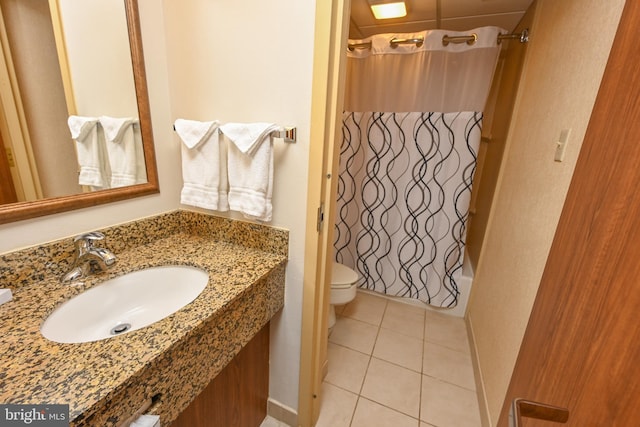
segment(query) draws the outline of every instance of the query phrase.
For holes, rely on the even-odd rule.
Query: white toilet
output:
[[[332,328],[336,322],[335,305],[339,305],[346,304],[355,298],[358,278],[358,274],[350,268],[340,263],[334,262],[332,266],[332,271],[329,312],[328,327]]]

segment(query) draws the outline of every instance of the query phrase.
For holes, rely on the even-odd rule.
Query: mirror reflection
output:
[[[125,1],[108,0],[0,0],[0,37],[3,53],[0,63],[0,150],[0,177],[1,181],[0,204],[6,204],[56,198],[147,182],[130,45]]]

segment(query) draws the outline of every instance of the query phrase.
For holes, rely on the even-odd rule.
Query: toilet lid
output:
[[[348,267],[340,263],[334,262],[332,266],[332,277],[331,282],[332,286],[341,285],[345,285],[349,286],[355,283],[358,279],[358,275],[355,271]]]

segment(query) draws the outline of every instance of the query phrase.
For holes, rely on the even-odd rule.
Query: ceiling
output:
[[[511,32],[516,26],[533,0],[405,0],[407,7],[407,17],[379,21],[374,18],[367,0],[351,0],[351,19],[349,35],[349,39],[362,39],[375,34],[386,33],[407,33],[435,29],[446,29],[454,31],[463,31],[484,26],[499,26]]]

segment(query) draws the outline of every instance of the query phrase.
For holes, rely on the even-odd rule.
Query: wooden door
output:
[[[205,388],[173,422],[169,427],[259,427],[267,415],[267,406],[269,383],[269,323],[267,323]]]
[[[605,72],[573,178],[499,420],[499,426],[507,426],[509,407],[514,398],[522,398],[567,408],[569,412],[568,426],[635,426],[640,424],[640,44],[637,39],[637,29],[640,24],[640,1],[627,1]],[[541,426],[560,425],[534,419],[524,421],[523,426]]]

